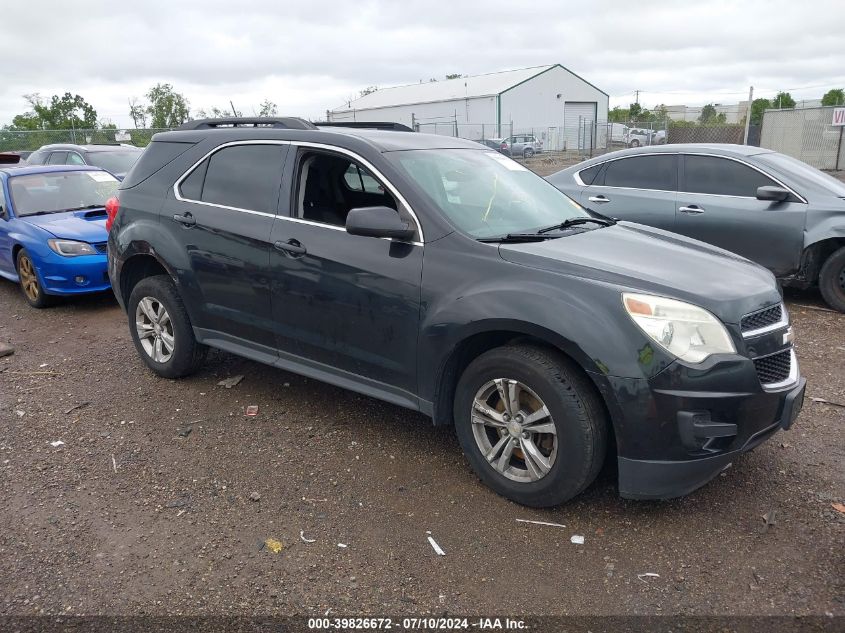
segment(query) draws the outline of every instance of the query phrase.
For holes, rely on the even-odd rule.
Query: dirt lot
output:
[[[392,613],[563,614],[845,614],[845,516],[831,506],[845,500],[845,408],[812,401],[814,397],[845,404],[845,316],[824,310],[816,293],[788,294],[809,398],[795,426],[759,447],[706,487],[682,500],[649,503],[620,500],[610,469],[577,501],[550,511],[529,510],[498,497],[479,483],[464,460],[452,430],[433,428],[422,415],[222,353],[213,353],[199,375],[180,381],[160,380],[144,369],[131,344],[125,317],[110,296],[87,297],[42,312],[28,308],[13,283],[0,282],[0,340],[15,345],[15,354],[0,362],[0,614],[325,614]],[[244,381],[229,390],[217,384],[219,380],[241,373]],[[516,522],[520,518],[565,524],[565,529]],[[447,554],[438,557],[426,540],[428,530]],[[260,406],[257,417],[244,416],[246,405]],[[284,544],[278,553],[265,543],[270,537]],[[583,546],[569,543],[574,533],[586,537]]]

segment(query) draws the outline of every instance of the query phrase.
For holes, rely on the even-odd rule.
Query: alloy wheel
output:
[[[558,441],[555,425],[550,412],[538,395],[526,385],[516,380],[499,378],[487,382],[478,390],[473,401],[471,416],[473,434],[478,448],[491,466],[500,474],[511,480],[526,483],[539,481],[549,473],[554,465],[558,450]]]
[[[175,343],[175,338],[171,319],[163,304],[154,297],[143,297],[138,303],[135,316],[136,330],[140,343],[145,352],[157,363],[166,363],[172,356]]]
[[[40,289],[37,276],[32,262],[28,256],[22,255],[19,260],[19,274],[21,287],[26,295],[31,301],[36,302],[40,293]]]

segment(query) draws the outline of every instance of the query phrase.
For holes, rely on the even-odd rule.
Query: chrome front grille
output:
[[[788,381],[792,375],[794,359],[792,348],[771,355],[754,359],[754,363],[757,374],[760,381],[764,386],[769,387]]]
[[[772,328],[776,328],[787,324],[786,313],[782,303],[744,316],[741,320],[740,327],[744,336],[748,336],[751,333]]]

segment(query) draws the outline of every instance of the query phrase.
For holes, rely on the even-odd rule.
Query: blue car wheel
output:
[[[16,263],[21,290],[26,300],[31,306],[39,309],[48,307],[54,303],[54,298],[46,293],[43,288],[35,266],[29,254],[26,249],[21,249],[17,255]]]

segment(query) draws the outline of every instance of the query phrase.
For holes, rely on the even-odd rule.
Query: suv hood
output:
[[[628,222],[620,222],[615,225],[546,241],[500,245],[499,251],[502,258],[514,263],[614,285],[621,288],[675,298],[706,308],[726,323],[738,323],[742,316],[781,300],[776,280],[768,270],[737,255],[702,242],[658,229]]]
[[[37,226],[47,231],[57,238],[81,241],[91,243],[98,243],[107,241],[108,233],[105,228],[106,214],[104,210],[94,209],[34,216],[27,216],[19,219],[20,220]]]

